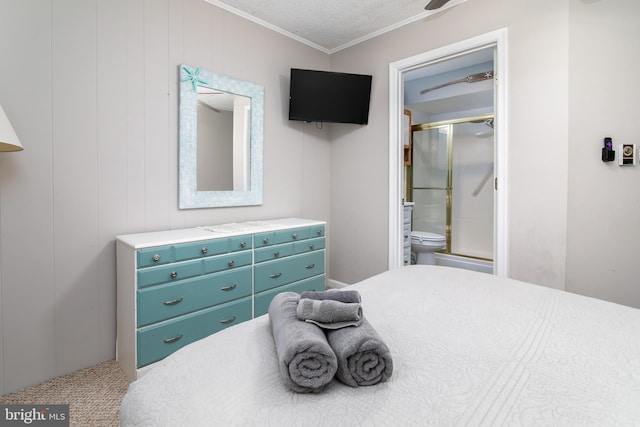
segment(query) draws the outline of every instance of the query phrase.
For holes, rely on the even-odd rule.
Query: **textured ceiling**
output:
[[[245,0],[204,0],[214,5],[253,21],[327,53],[335,52],[386,32],[450,8],[467,0],[452,0],[439,10],[427,12],[424,8],[430,0]]]

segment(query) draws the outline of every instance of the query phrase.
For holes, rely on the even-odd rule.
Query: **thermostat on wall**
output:
[[[636,165],[636,149],[635,144],[620,144],[619,147],[619,165]]]

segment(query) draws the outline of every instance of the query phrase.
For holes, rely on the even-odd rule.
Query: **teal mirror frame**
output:
[[[198,67],[181,64],[179,68],[179,190],[179,209],[262,205],[263,201],[263,134],[264,112],[264,86],[214,73]],[[250,188],[246,191],[197,191],[197,85],[251,98],[250,149]]]

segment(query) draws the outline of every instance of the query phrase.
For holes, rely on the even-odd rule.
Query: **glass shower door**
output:
[[[493,116],[477,116],[477,117],[413,126],[412,167],[410,189],[411,200],[415,203],[412,218],[412,230],[431,232],[445,236],[447,243],[445,253],[453,255],[481,259],[490,261],[493,257],[494,163]]]
[[[414,208],[412,230],[430,232],[446,236],[449,231],[447,225],[448,206],[451,197],[449,157],[450,135],[450,126],[442,126],[425,130],[413,131],[412,186],[412,200],[415,204]]]
[[[478,120],[452,124],[452,147],[451,215],[450,222],[452,231],[450,253],[489,260],[493,258],[494,188],[494,149],[493,130],[487,122]]]

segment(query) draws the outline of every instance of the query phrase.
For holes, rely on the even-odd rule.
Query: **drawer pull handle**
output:
[[[230,323],[236,320],[236,316],[232,316],[232,317],[219,321],[221,322],[219,323],[226,324]]]
[[[229,267],[232,267],[237,264],[232,260],[230,261],[229,262]]]
[[[283,274],[281,273],[277,273],[270,275],[270,278],[278,278]]]
[[[240,243],[240,246],[243,248],[245,248],[247,244],[246,245],[246,241],[245,243],[244,241]]]
[[[184,336],[181,334],[172,338],[168,338],[164,340],[164,343],[170,344],[176,342],[182,338]]]
[[[315,263],[313,264],[311,264],[304,267],[307,269],[311,269],[315,267]]]
[[[275,251],[277,252],[274,252],[274,257],[279,257],[280,255],[279,251]]]
[[[181,297],[176,299],[164,302],[164,305],[170,306],[175,305],[183,301],[183,298]]]
[[[177,277],[177,273],[176,271],[172,271],[170,274],[170,276],[173,280],[174,279]]]
[[[206,247],[203,247],[201,250],[202,254],[205,255],[207,254],[208,250]]]
[[[270,239],[266,238],[264,240],[263,238],[263,243],[265,244],[269,244],[269,240]]]
[[[154,262],[158,262],[160,259],[160,255],[156,254],[152,256],[152,258]]]
[[[293,239],[297,239],[298,237],[297,233],[294,233],[292,236]]]
[[[315,245],[311,244],[312,245],[309,245],[310,250],[314,250],[315,249]]]
[[[221,290],[225,291],[229,291],[234,289],[238,286],[235,284],[234,285],[226,286],[222,287]]]
[[[317,232],[316,232],[318,236],[321,236],[322,235],[322,231],[321,230],[317,230]]]

